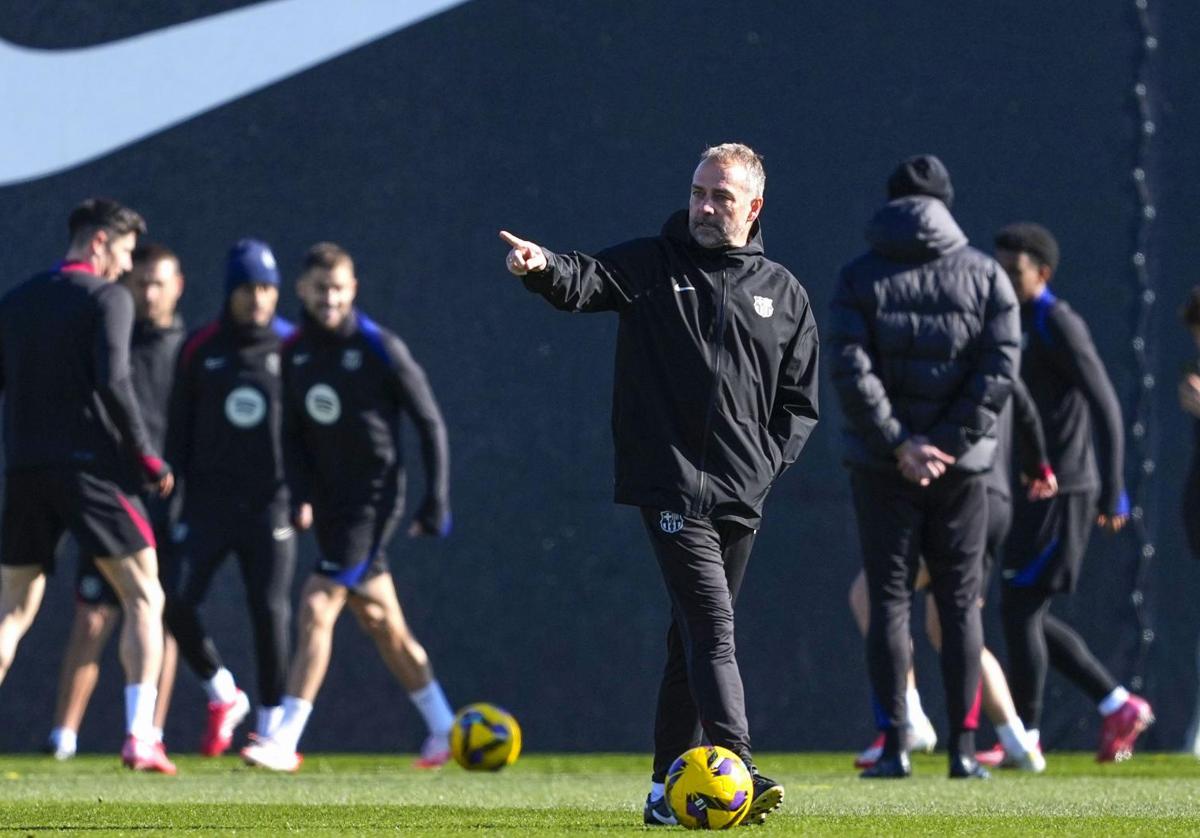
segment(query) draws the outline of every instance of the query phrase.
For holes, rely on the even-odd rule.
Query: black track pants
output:
[[[671,600],[672,622],[667,635],[667,660],[661,681],[655,724],[654,780],[662,783],[672,762],[683,752],[702,743],[702,735],[708,742],[728,748],[752,766],[742,681],[735,656],[734,607],[755,538],[755,531],[738,523],[688,517],[646,508],[641,511]]]
[[[291,613],[290,593],[296,562],[295,535],[288,521],[287,505],[276,503],[256,513],[229,509],[231,505],[189,500],[184,516],[185,536],[177,546],[167,582],[166,622],[190,668],[202,679],[209,680],[222,665],[216,646],[201,621],[199,610],[217,570],[231,552],[236,556],[244,585],[253,628],[258,674],[258,699],[261,706],[278,706],[285,688],[290,649]]]
[[[972,748],[968,733],[978,727],[982,626],[978,605],[987,527],[987,498],[983,476],[950,472],[927,487],[919,487],[899,475],[862,471],[852,471],[851,479],[870,601],[870,625],[865,645],[871,683],[882,714],[881,723],[892,747],[904,747],[900,734],[906,723],[906,675],[911,661],[910,618],[913,585],[920,557],[924,558],[931,576],[930,590],[937,605],[943,632],[941,663],[953,750],[956,742]]]

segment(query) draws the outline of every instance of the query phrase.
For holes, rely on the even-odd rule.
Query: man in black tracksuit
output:
[[[451,526],[449,495],[449,449],[444,421],[424,372],[398,336],[381,327],[353,306],[358,286],[352,258],[342,247],[325,241],[309,249],[297,287],[305,310],[301,328],[284,349],[285,398],[284,433],[287,472],[298,527],[314,527],[321,558],[301,593],[296,649],[283,702],[283,720],[272,736],[249,745],[241,752],[246,762],[277,771],[295,772],[301,763],[297,748],[328,667],[335,623],[346,605],[375,643],[385,664],[406,690],[429,731],[414,767],[435,769],[450,759],[449,736],[455,717],[424,651],[405,621],[388,564],[386,548],[403,515],[405,483],[401,429],[406,414],[419,432],[427,491],[408,530],[408,536],[448,536]]]
[[[129,358],[134,390],[152,446],[160,451],[165,449],[168,404],[178,352],[187,334],[175,309],[185,284],[177,256],[169,249],[157,244],[139,245],[133,253],[133,269],[120,280],[133,296],[136,316],[132,332]],[[48,750],[61,760],[72,757],[76,750],[77,733],[99,675],[99,658],[119,616],[119,599],[96,566],[95,557],[81,553],[76,580],[76,610],[68,646],[64,654],[56,710]],[[180,492],[165,500],[149,490],[141,493],[159,549],[159,576],[168,563],[172,526],[177,517]],[[154,734],[160,741],[176,670],[176,645],[169,634],[164,637],[164,653],[155,711]]]
[[[1041,225],[1020,222],[1004,228],[995,236],[996,255],[1013,279],[1021,305],[1023,344],[1021,374],[1043,418],[1050,460],[1059,482],[1059,494],[1055,498],[1032,501],[1019,496],[1014,507],[1014,525],[1004,563],[1002,612],[1009,654],[1012,689],[1017,710],[1031,732],[1039,729],[1046,672],[1051,664],[1091,697],[1103,718],[1097,761],[1121,760],[1131,755],[1136,738],[1154,719],[1147,701],[1129,693],[1095,657],[1072,627],[1048,612],[1053,595],[1074,592],[1092,526],[1096,523],[1111,533],[1122,529],[1130,509],[1123,487],[1123,426],[1118,400],[1082,318],[1048,290],[1048,284],[1058,263],[1059,249],[1054,237]],[[1099,467],[1093,441],[1093,427],[1099,447]]]
[[[280,703],[285,684],[291,626],[290,589],[295,567],[295,539],[284,480],[281,447],[281,343],[293,328],[275,315],[280,277],[269,246],[254,239],[242,239],[229,251],[226,272],[226,302],[219,318],[191,335],[180,354],[171,400],[167,448],[182,477],[185,501],[167,593],[167,622],[189,667],[203,680],[208,697],[208,724],[201,743],[202,754],[216,757],[230,747],[234,730],[249,711],[248,698],[235,684],[201,622],[198,610],[220,565],[231,551],[238,559],[252,620],[258,673],[258,735],[269,735],[281,714]]]
[[[125,669],[126,737],[121,760],[132,769],[175,774],[175,769],[153,738],[153,718],[162,652],[162,589],[158,577],[154,537],[139,495],[144,485],[153,484],[162,497],[170,494],[175,480],[150,443],[135,396],[129,370],[129,348],[134,309],[130,294],[114,282],[131,267],[131,254],[145,223],[135,211],[107,199],[91,199],[78,206],[69,218],[70,244],[64,261],[9,291],[0,302],[0,388],[4,390],[5,496],[0,552],[0,682],[7,672],[18,644],[39,608],[47,572],[53,572],[55,547],[65,531],[70,530],[83,553],[96,557],[97,566],[116,590],[125,616],[120,655]]]
[[[905,777],[910,773],[906,744],[906,675],[911,657],[909,623],[912,589],[919,557],[925,558],[942,627],[942,668],[950,725],[950,777],[987,777],[974,758],[974,733],[978,720],[982,630],[978,602],[987,525],[986,476],[995,459],[997,416],[1009,397],[1018,355],[1017,307],[1012,288],[997,262],[971,247],[947,209],[953,194],[948,173],[937,157],[922,155],[903,162],[888,180],[888,201],[867,226],[868,251],[842,269],[833,305],[834,378],[845,416],[844,436],[871,604],[866,657],[885,741],[880,759],[863,777]]]
[[[738,754],[755,775],[755,796],[746,821],[761,821],[782,802],[783,787],[756,773],[752,759],[741,679],[735,656],[733,610],[770,485],[798,456],[817,420],[817,330],[805,289],[785,268],[765,258],[758,221],[765,181],[760,157],[745,145],[727,144],[706,149],[694,174],[689,209],[670,216],[660,236],[622,243],[593,257],[577,253],[558,255],[506,233],[509,270],[558,309],[583,312],[616,311],[619,315],[614,384],[613,429],[616,459],[615,501],[639,507],[671,599],[673,621],[667,637],[668,658],[659,693],[652,788],[643,813],[646,824],[675,823],[661,792],[673,759],[705,738]]]

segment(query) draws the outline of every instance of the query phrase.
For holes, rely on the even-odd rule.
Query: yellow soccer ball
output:
[[[690,829],[726,829],[740,824],[749,811],[753,796],[753,780],[742,759],[728,749],[718,746],[700,746],[689,750],[680,756],[669,769],[665,788],[668,802],[680,824]]]
[[[468,770],[498,770],[515,762],[520,753],[522,741],[521,729],[513,716],[498,706],[486,703],[475,703],[458,710],[450,736],[451,752],[456,762]]]

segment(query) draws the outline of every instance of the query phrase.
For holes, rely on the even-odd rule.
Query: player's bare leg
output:
[[[287,693],[310,703],[314,701],[327,672],[331,653],[334,628],[348,598],[348,591],[344,586],[326,577],[311,575],[300,597],[300,606],[297,618],[297,647],[290,669]]]
[[[373,639],[386,665],[405,689],[426,723],[429,732],[415,766],[423,768],[437,768],[449,759],[449,733],[453,723],[453,713],[439,684],[435,679],[426,651],[411,632],[403,615],[391,573],[382,573],[370,579],[355,589],[350,599],[350,606],[364,631]]]
[[[96,559],[96,566],[113,587],[121,603],[124,619],[120,640],[120,656],[126,676],[125,698],[127,739],[122,754],[123,763],[134,769],[174,774],[176,768],[166,757],[155,737],[154,724],[158,680],[161,673],[163,649],[163,609],[165,597],[158,577],[156,550],[148,547],[126,557]]]
[[[77,742],[76,738],[99,676],[99,659],[120,616],[120,609],[104,604],[78,604],[75,610],[71,631],[61,667],[53,729],[49,739],[56,759],[67,759],[75,754]]]
[[[1045,763],[1038,743],[1029,736],[1016,710],[1006,677],[1001,666],[990,650],[984,647],[981,652],[981,707],[995,728],[1002,747],[1002,754],[989,754],[996,759],[985,759],[986,764],[999,764],[1037,773],[1044,771]],[[936,606],[931,595],[926,599],[926,634],[932,646],[941,653],[941,628]]]
[[[161,741],[161,734],[165,727],[166,719],[168,713],[178,666],[178,646],[173,636],[168,633],[164,633],[162,663],[157,692],[157,698],[154,717],[154,728]]]
[[[392,576],[385,573],[374,577],[355,590],[349,604],[362,629],[373,639],[387,667],[410,693],[428,686],[434,678],[426,651],[411,632],[402,613]]]
[[[0,683],[2,683],[12,663],[20,640],[28,630],[40,606],[45,591],[45,575],[41,564],[13,566],[0,566]]]

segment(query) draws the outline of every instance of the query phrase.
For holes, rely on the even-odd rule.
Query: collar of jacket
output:
[[[944,203],[938,199],[926,196],[910,196],[890,201],[878,210],[867,225],[865,236],[872,249],[886,258],[904,262],[922,262],[934,259],[965,246],[969,241]]]
[[[180,315],[175,314],[170,325],[161,328],[148,319],[139,319],[135,321],[133,329],[135,338],[157,337],[185,331],[185,325]]]

